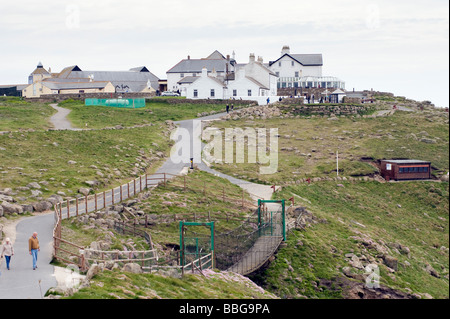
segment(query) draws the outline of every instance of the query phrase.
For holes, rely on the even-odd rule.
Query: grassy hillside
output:
[[[145,124],[171,120],[176,121],[196,118],[198,113],[209,112],[225,112],[225,105],[215,104],[192,104],[188,103],[176,104],[170,104],[162,99],[147,100],[145,108],[133,109],[128,109],[100,106],[85,106],[83,102],[68,100],[58,104],[62,107],[67,108],[72,110],[68,117],[75,127],[85,128],[87,122],[89,128],[101,128],[119,125],[127,127],[135,125]]]
[[[281,297],[296,298],[337,298],[348,297],[351,291],[352,282],[364,283],[365,273],[364,267],[371,263],[379,264],[382,285],[411,294],[430,295],[435,298],[448,298],[449,281],[448,277],[449,239],[449,183],[421,182],[389,183],[368,182],[358,183],[344,183],[339,186],[332,182],[321,182],[311,184],[285,188],[276,194],[276,198],[288,198],[295,196],[296,204],[305,207],[313,216],[307,220],[305,228],[291,231],[288,236],[287,246],[280,249],[275,261],[265,270],[252,278],[262,285],[266,289]],[[388,255],[398,262],[398,268],[394,271],[387,267],[384,260]],[[431,268],[435,270],[435,274],[430,274]],[[358,258],[353,257],[349,254],[355,254]]]
[[[428,112],[400,112],[388,117],[366,118],[342,117],[333,121],[321,117],[279,118],[249,121],[245,119],[231,121],[215,122],[214,126],[220,128],[278,128],[279,135],[278,170],[276,174],[268,175],[259,174],[259,164],[249,164],[246,158],[245,163],[241,164],[214,164],[214,168],[228,174],[261,183],[280,183],[312,177],[336,177],[336,152],[339,151],[339,170],[341,176],[363,176],[375,174],[378,170],[374,164],[380,159],[405,158],[427,160],[431,161],[434,168],[433,174],[439,175],[448,172],[449,166],[448,154],[449,150],[449,144],[448,113],[438,111]]]
[[[7,135],[0,135],[0,145],[3,149],[0,153],[0,188],[12,188],[17,194],[17,199],[30,197],[32,190],[19,188],[25,187],[32,182],[38,182],[41,187],[40,191],[44,197],[54,194],[59,191],[63,192],[68,196],[75,196],[79,187],[87,187],[86,181],[98,181],[97,189],[106,189],[123,181],[127,181],[138,173],[142,174],[147,169],[158,164],[162,159],[156,155],[157,151],[167,152],[169,147],[169,138],[162,133],[168,128],[164,125],[142,128],[118,130],[80,131],[43,131],[16,133],[11,133]]]
[[[89,288],[83,289],[73,295],[70,299],[276,299],[277,297],[263,290],[245,277],[232,273],[225,273],[209,271],[205,271],[206,277],[198,275],[187,275],[181,279],[174,278],[153,274],[141,274],[121,273],[117,271],[105,271],[94,277]]]
[[[56,111],[45,103],[37,103],[27,102],[15,97],[0,97],[0,131],[12,131],[22,129],[44,129],[51,128],[52,126],[49,119]]]

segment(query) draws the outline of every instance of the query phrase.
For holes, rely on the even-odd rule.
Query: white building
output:
[[[225,97],[226,86],[224,82],[218,78],[214,74],[210,76],[207,69],[203,68],[200,76],[192,77],[192,82],[184,86],[184,93],[187,98],[192,99],[224,99]]]
[[[234,73],[235,69],[234,53],[230,59],[230,56],[224,57],[221,53],[216,50],[206,58],[196,59],[191,59],[190,56],[182,60],[166,72],[167,78],[167,89],[170,91],[175,91],[180,90],[182,95],[183,95],[179,81],[187,77],[197,77],[201,75],[203,67],[207,69],[209,73],[215,72],[217,78],[224,80],[230,74]]]
[[[278,77],[277,88],[328,88],[345,89],[345,82],[335,77],[323,76],[322,72],[323,64],[323,59],[322,54],[291,54],[289,46],[284,46],[281,51],[281,55],[277,60],[269,62],[269,67]]]
[[[207,98],[214,99],[234,99],[251,100],[256,101],[260,104],[267,104],[267,97],[273,102],[277,100],[277,77],[269,68],[264,65],[261,56],[256,62],[254,54],[250,54],[249,63],[239,65],[235,64],[236,71],[224,76],[220,74],[214,69],[210,71],[205,67],[203,67],[201,76],[187,76],[177,82],[178,87],[181,91],[181,95],[191,99],[203,99]]]

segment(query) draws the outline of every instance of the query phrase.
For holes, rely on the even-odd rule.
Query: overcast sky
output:
[[[0,55],[0,84],[16,84],[27,83],[27,78],[39,61],[53,72],[58,72],[64,67],[77,64],[82,70],[124,70],[143,65],[161,79],[167,78],[165,72],[188,55],[194,58],[202,58],[217,50],[226,55],[235,51],[238,63],[247,62],[250,53],[263,57],[265,62],[279,58],[282,45],[289,45],[292,53],[323,53],[323,75],[336,76],[345,81],[347,90],[373,89],[390,92],[418,100],[429,100],[439,106],[448,107],[449,89],[449,0],[363,0],[338,0],[307,1],[299,0],[258,1],[238,0],[149,0],[145,1],[131,0],[39,0],[15,0],[2,4],[0,11]]]

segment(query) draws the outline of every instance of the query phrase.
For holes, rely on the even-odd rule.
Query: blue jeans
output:
[[[10,267],[9,268],[11,257],[12,256],[9,256],[5,255],[6,264],[8,271]]]
[[[38,256],[38,250],[36,249],[32,249],[31,251],[33,262],[33,269],[37,268],[36,267],[37,260]]]

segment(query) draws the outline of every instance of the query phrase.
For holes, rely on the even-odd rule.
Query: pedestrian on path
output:
[[[1,250],[1,258],[5,257],[6,262],[7,270],[10,270],[10,264],[11,258],[14,254],[14,249],[12,244],[9,238],[6,238]]]
[[[33,269],[34,271],[37,267],[37,263],[38,253],[40,250],[39,241],[37,237],[37,232],[34,232],[32,236],[29,239],[29,251],[30,255],[32,255],[33,265]]]
[[[229,105],[227,102],[226,108],[226,112],[229,113]]]

